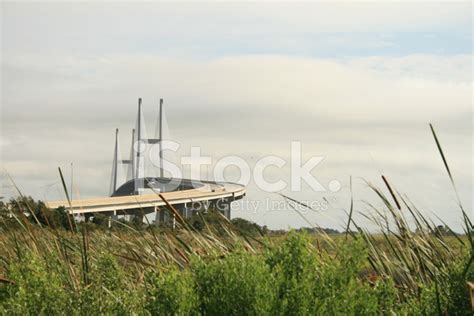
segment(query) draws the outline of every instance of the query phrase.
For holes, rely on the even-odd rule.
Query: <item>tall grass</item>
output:
[[[0,247],[0,314],[27,315],[94,315],[98,314],[203,315],[394,315],[472,315],[466,283],[474,281],[472,223],[460,202],[460,215],[464,223],[464,235],[458,235],[448,228],[442,231],[413,204],[406,195],[400,194],[386,176],[382,176],[385,189],[367,183],[384,207],[376,207],[367,202],[374,214],[360,213],[379,227],[380,234],[371,233],[356,223],[353,214],[357,212],[351,199],[346,232],[340,236],[327,236],[322,230],[315,236],[294,232],[288,233],[283,240],[267,236],[253,237],[239,230],[222,216],[218,222],[199,232],[180,217],[178,230],[136,229],[126,224],[117,222],[121,229],[105,230],[94,229],[88,223],[80,223],[68,231],[30,222],[23,214],[34,211],[28,206],[10,219],[1,216]],[[432,129],[441,156],[453,185],[454,180],[436,135]],[[288,197],[290,203],[302,203]],[[167,205],[171,214],[175,212],[172,206]]]

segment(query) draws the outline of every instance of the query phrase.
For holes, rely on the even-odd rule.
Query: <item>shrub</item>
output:
[[[63,284],[62,278],[65,271],[61,271],[54,260],[49,265],[41,258],[32,255],[28,255],[16,262],[11,264],[8,276],[9,280],[14,280],[14,284],[6,285],[3,291],[3,299],[1,303],[0,311],[3,309],[10,314],[19,315],[58,315],[71,310],[71,301]]]
[[[265,226],[262,227],[258,225],[257,224],[241,218],[235,218],[231,220],[231,221],[234,227],[239,231],[245,234],[252,236],[266,235],[268,232],[268,228]]]
[[[282,315],[304,315],[308,314],[329,315],[375,315],[381,312],[388,313],[393,312],[396,296],[396,290],[391,280],[381,279],[372,284],[360,278],[359,273],[363,268],[366,261],[366,253],[362,244],[358,242],[337,245],[337,254],[330,254],[326,252],[317,252],[312,245],[306,234],[302,233],[291,232],[280,247],[269,252],[267,261],[272,270],[278,289],[278,293],[274,308],[274,313]]]
[[[275,299],[274,283],[273,278],[268,267],[259,255],[253,255],[243,252],[238,252],[229,255],[223,258],[215,258],[207,262],[200,259],[195,261],[192,267],[199,296],[200,306],[200,312],[204,314],[213,315],[269,315]]]
[[[97,259],[97,261],[91,265],[89,273],[87,275],[87,280],[82,289],[76,294],[75,301],[76,306],[75,309],[80,311],[84,315],[118,314],[132,314],[136,309],[141,308],[142,298],[140,287],[135,287],[133,283],[128,280],[126,275],[118,263],[115,257],[109,254],[101,254]]]
[[[92,223],[100,227],[107,228],[108,228],[109,221],[109,217],[108,216],[101,213],[95,213],[92,219]]]
[[[196,313],[198,305],[198,297],[195,291],[194,286],[193,279],[190,271],[180,271],[174,266],[169,266],[166,271],[148,273],[145,280],[146,294],[145,305],[145,309],[153,315],[190,315]]]
[[[271,269],[276,282],[277,294],[277,299],[273,308],[274,313],[289,315],[295,315],[308,314],[311,309],[311,305],[313,304],[312,293],[315,281],[316,263],[316,258],[309,248],[310,244],[305,234],[300,234],[293,231],[288,236],[281,246],[269,252],[267,262]]]
[[[416,314],[433,315],[437,314],[450,315],[472,315],[472,311],[470,303],[470,298],[466,286],[466,280],[474,280],[474,265],[467,266],[468,270],[464,271],[466,267],[466,262],[461,259],[458,263],[454,263],[448,267],[444,277],[437,276],[436,282],[428,286],[420,286],[418,297],[415,297],[408,300],[405,308],[409,314]],[[463,275],[466,271],[466,276]]]

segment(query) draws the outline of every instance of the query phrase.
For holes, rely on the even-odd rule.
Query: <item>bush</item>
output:
[[[145,309],[153,315],[187,315],[196,314],[198,303],[198,297],[195,291],[193,279],[190,271],[181,271],[173,266],[169,266],[166,271],[148,273],[146,277],[145,284],[146,290]]]
[[[192,267],[194,274],[200,302],[200,312],[204,314],[213,315],[270,315],[275,301],[274,281],[269,269],[260,256],[250,254],[243,252],[238,252],[229,255],[224,258],[215,258],[207,262],[199,259],[194,263]]]
[[[65,274],[57,264],[54,259],[48,264],[40,258],[29,255],[10,265],[8,276],[9,280],[14,280],[14,284],[6,285],[3,291],[3,298],[0,308],[1,314],[25,315],[59,315],[71,310],[71,301],[67,294],[62,279]]]
[[[352,242],[346,245],[342,244],[338,245],[337,254],[331,255],[325,252],[318,253],[312,246],[306,234],[291,232],[279,248],[273,250],[268,253],[267,261],[272,270],[278,290],[277,300],[273,310],[274,314],[285,315],[377,315],[382,311],[388,313],[393,312],[396,295],[395,287],[390,280],[379,279],[374,285],[359,278],[359,274],[366,260],[366,255],[362,243]]]
[[[100,227],[104,228],[108,228],[109,222],[109,216],[105,215],[101,213],[94,213],[92,220],[92,223]]]
[[[266,235],[268,232],[268,228],[265,226],[262,227],[258,225],[257,224],[241,218],[235,218],[231,220],[231,221],[234,227],[239,231],[245,234],[252,236]]]
[[[474,267],[472,264],[467,267],[466,276],[464,276],[464,271],[468,263],[461,259],[458,263],[450,265],[445,272],[447,274],[443,277],[438,277],[438,283],[432,284],[428,286],[420,286],[419,297],[409,299],[406,305],[406,309],[409,314],[416,314],[433,315],[437,314],[450,315],[463,315],[467,316],[472,314],[470,298],[466,285],[466,280],[474,280]],[[470,256],[465,256],[466,260]]]
[[[317,260],[309,248],[310,243],[307,239],[306,235],[291,232],[280,248],[275,249],[269,253],[267,260],[276,281],[275,287],[277,288],[277,298],[276,303],[273,308],[274,313],[289,315],[294,315],[309,314],[313,302],[312,295],[315,279],[316,264]]]
[[[75,293],[75,309],[80,311],[82,315],[120,314],[121,315],[131,314],[142,306],[142,301],[141,288],[133,285],[127,277],[123,270],[118,263],[114,256],[107,254],[101,254],[98,258],[96,262],[92,264],[84,282],[83,287],[80,291]]]
[[[389,279],[374,275],[374,280],[370,281],[368,278],[360,277],[360,272],[366,269],[365,265],[367,261],[367,254],[363,244],[358,241],[351,241],[346,244],[342,243],[337,245],[337,251],[334,256],[327,254],[323,255],[322,264],[316,272],[316,279],[314,283],[313,292],[314,305],[312,313],[337,315],[341,314],[348,315],[366,315],[395,314],[396,290],[392,281]]]
[[[82,223],[83,234],[41,228],[35,225],[3,232],[0,237],[0,315],[60,315],[64,314],[83,315],[113,314],[168,315],[368,315],[472,315],[465,281],[474,280],[474,266],[468,241],[452,256],[445,256],[437,260],[423,261],[429,271],[421,277],[421,269],[401,274],[397,264],[386,270],[378,270],[374,263],[374,251],[379,251],[384,265],[392,263],[396,256],[382,252],[389,244],[381,240],[368,244],[363,235],[328,239],[322,249],[314,247],[309,234],[293,231],[283,238],[266,239],[259,242],[237,237],[227,238],[209,234],[202,235],[182,230],[156,233],[152,230],[103,232],[99,229],[90,232],[86,223]],[[426,247],[434,249],[432,244],[426,243]],[[411,282],[403,282],[408,275]],[[408,251],[399,254],[411,255]]]

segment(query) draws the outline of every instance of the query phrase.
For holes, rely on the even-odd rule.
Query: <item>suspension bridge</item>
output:
[[[163,134],[163,98],[159,103],[159,119],[157,123],[158,137],[150,138],[144,136],[142,109],[142,99],[138,98],[138,110],[136,126],[132,131],[132,140],[129,159],[120,159],[119,138],[119,129],[115,130],[115,142],[109,196],[105,197],[86,199],[70,199],[47,202],[47,207],[54,209],[63,206],[71,215],[83,215],[87,221],[96,214],[103,214],[109,216],[132,215],[143,220],[144,216],[154,213],[156,223],[169,222],[173,217],[166,208],[171,206],[184,218],[188,218],[198,212],[206,211],[211,207],[217,209],[225,216],[230,219],[231,215],[231,203],[244,197],[246,193],[246,188],[239,184],[226,182],[206,181],[198,179],[185,179],[168,177],[164,176],[162,143],[164,139]],[[151,169],[145,170],[144,149],[147,145],[158,146],[158,176],[145,176]],[[126,181],[122,181],[119,177],[120,170],[127,166],[128,176]]]

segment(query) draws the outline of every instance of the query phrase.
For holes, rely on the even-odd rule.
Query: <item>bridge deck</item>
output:
[[[73,200],[70,207],[67,200],[47,202],[46,205],[50,208],[56,208],[63,206],[74,214],[106,212],[135,209],[140,208],[146,208],[166,205],[159,196],[158,192],[150,194],[100,198]],[[228,198],[233,199],[241,199],[245,194],[245,187],[237,184],[225,183],[208,183],[201,187],[196,189],[192,189],[161,193],[171,205],[205,201],[210,201]]]

